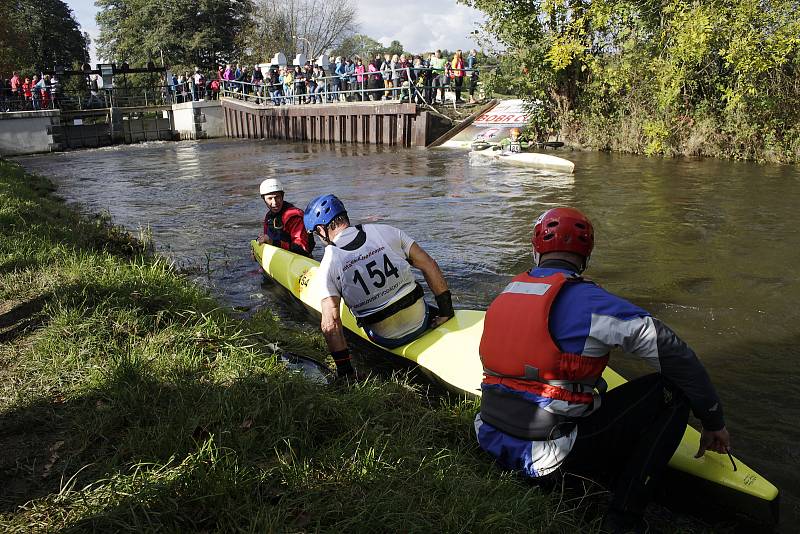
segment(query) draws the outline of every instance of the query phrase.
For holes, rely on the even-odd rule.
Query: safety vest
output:
[[[300,217],[301,221],[304,215],[303,211],[288,202],[285,202],[280,213],[273,215],[271,211],[268,211],[264,220],[264,232],[272,241],[273,245],[289,251],[292,241],[292,235],[285,229],[288,222],[292,217]],[[313,243],[312,239],[309,243]]]
[[[540,397],[586,405],[593,403],[591,388],[598,384],[609,359],[607,354],[601,357],[590,357],[562,351],[553,340],[549,330],[549,318],[552,305],[563,286],[567,283],[586,282],[576,275],[570,276],[560,273],[537,279],[525,273],[516,277],[492,303],[486,313],[483,333],[479,350],[484,369],[484,385],[499,384],[516,391],[532,393]]]

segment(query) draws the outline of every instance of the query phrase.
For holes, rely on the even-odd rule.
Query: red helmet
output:
[[[589,220],[582,212],[573,208],[562,207],[548,210],[539,217],[535,223],[533,236],[531,240],[535,250],[538,255],[550,252],[570,252],[588,258],[593,250],[594,240],[593,226]]]

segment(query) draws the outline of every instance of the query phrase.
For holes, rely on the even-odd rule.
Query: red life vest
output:
[[[515,390],[528,392],[544,397],[579,404],[591,404],[593,400],[592,392],[583,392],[573,386],[579,385],[594,386],[601,377],[609,359],[608,355],[601,357],[589,357],[562,351],[553,340],[549,330],[549,320],[551,307],[564,284],[583,281],[578,277],[569,277],[561,272],[541,279],[524,273],[517,276],[492,303],[486,313],[483,333],[479,350],[484,369],[484,384],[499,384]]]
[[[279,214],[273,216],[271,211],[268,211],[264,220],[264,232],[272,241],[273,245],[284,249],[289,250],[292,243],[293,236],[286,230],[289,220],[294,217],[299,217],[302,222],[304,212],[290,203],[284,201],[284,206]]]

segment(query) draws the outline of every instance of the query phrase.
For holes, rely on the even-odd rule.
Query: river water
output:
[[[577,165],[575,176],[551,175],[471,159],[464,152],[359,146],[310,145],[240,140],[217,140],[200,142],[156,143],[20,158],[25,168],[54,178],[62,196],[92,212],[107,210],[118,225],[151,232],[158,249],[189,269],[227,304],[248,309],[266,305],[312,329],[312,319],[292,315],[285,304],[262,286],[260,275],[250,257],[248,241],[259,233],[264,210],[257,188],[262,177],[280,177],[287,189],[287,198],[302,208],[313,196],[332,191],[344,201],[354,222],[386,222],[404,229],[438,261],[450,283],[456,308],[485,309],[513,275],[529,268],[531,223],[541,211],[557,205],[572,205],[586,212],[595,224],[596,246],[587,275],[663,319],[695,349],[709,371],[723,400],[736,454],[782,489],[782,525],[795,525],[800,518],[800,416],[796,394],[800,287],[793,269],[800,264],[800,169],[711,160],[662,160],[601,153],[565,153]],[[614,354],[611,366],[629,376],[646,369],[637,361]]]

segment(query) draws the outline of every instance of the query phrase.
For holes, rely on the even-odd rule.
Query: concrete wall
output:
[[[91,148],[112,145],[112,139],[108,123],[97,123],[95,124],[86,124],[78,125],[70,124],[62,125],[61,130],[61,139],[60,143],[64,149]]]
[[[60,125],[60,110],[48,110],[44,111],[30,111],[7,113],[0,113],[0,155],[5,156],[39,153],[60,150],[60,146],[54,144],[52,133],[52,125]]]
[[[251,101],[244,101],[233,98],[222,98],[222,105],[225,112],[226,132],[230,138],[278,139],[330,143],[348,143],[379,144],[391,146],[426,146],[427,133],[437,117],[430,114],[419,115],[416,104],[386,101],[376,102],[355,102],[309,105],[263,106]]]
[[[224,113],[220,101],[216,100],[210,101],[197,101],[174,104],[172,108],[174,116],[174,126],[181,139],[194,139],[226,137]]]

